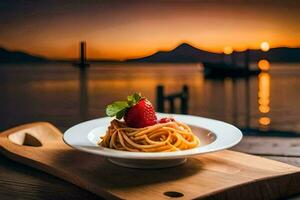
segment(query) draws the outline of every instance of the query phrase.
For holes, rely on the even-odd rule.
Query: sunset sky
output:
[[[217,52],[222,52],[225,46],[231,46],[238,51],[248,48],[258,48],[261,42],[268,41],[271,47],[285,46],[294,47],[300,47],[300,5],[299,1],[270,1],[236,1],[230,0],[217,1],[213,0],[209,1],[178,0],[128,1],[124,0],[116,1],[76,0],[28,1],[2,0],[0,4],[0,46],[13,50],[21,50],[51,58],[74,58],[78,56],[78,42],[84,39],[88,44],[88,58],[122,59],[145,56],[160,50],[169,50],[183,42],[187,42],[201,49]]]

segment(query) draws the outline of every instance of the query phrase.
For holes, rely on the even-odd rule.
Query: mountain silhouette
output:
[[[207,51],[201,50],[186,43],[183,43],[172,50],[170,51],[160,51],[153,54],[152,55],[137,59],[131,59],[127,61],[138,62],[200,62],[198,61],[206,62],[221,61],[222,57],[222,55],[221,54],[213,53]]]
[[[47,61],[47,59],[43,57],[39,56],[35,56],[24,52],[18,51],[10,51],[6,49],[0,47],[0,63],[13,62],[40,62]]]
[[[215,63],[222,62],[224,58],[224,54],[220,53],[215,53],[207,51],[202,50],[195,47],[186,43],[184,43],[169,51],[159,51],[149,56],[141,58],[135,59],[130,59],[126,62],[173,62],[177,63],[190,62],[206,62]],[[280,47],[278,48],[272,48],[267,52],[263,52],[260,50],[249,50],[249,58],[251,62],[256,62],[261,59],[266,59],[272,62],[300,62],[300,48],[294,48]],[[244,59],[245,55],[245,51],[240,52],[234,52],[235,59],[239,60]]]

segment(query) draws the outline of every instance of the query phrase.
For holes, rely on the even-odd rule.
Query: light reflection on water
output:
[[[133,92],[140,91],[154,103],[156,86],[160,84],[165,85],[167,93],[175,92],[181,89],[182,85],[187,84],[190,90],[189,113],[206,117],[214,118],[226,121],[242,127],[248,126],[252,128],[287,130],[300,132],[300,92],[300,64],[272,64],[271,70],[250,78],[234,80],[229,78],[222,80],[215,80],[205,79],[199,65],[193,64],[95,64],[82,76],[76,68],[64,63],[52,63],[42,66],[16,65],[0,66],[0,82],[1,96],[0,100],[1,120],[0,129],[4,129],[22,123],[34,121],[49,121],[60,127],[67,127],[84,120],[104,116],[104,109],[106,104],[124,97]],[[89,90],[79,90],[85,87]]]
[[[258,121],[260,125],[264,126],[264,128],[268,128],[266,127],[270,126],[271,120],[267,115],[270,111],[270,87],[271,79],[269,73],[265,72],[261,72],[258,76],[258,86],[259,84],[258,93],[258,107],[259,111],[263,114],[262,118],[261,116]]]

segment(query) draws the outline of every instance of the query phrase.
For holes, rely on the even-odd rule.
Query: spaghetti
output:
[[[182,123],[175,121],[164,123],[155,124],[155,125],[142,128],[131,128],[126,126],[125,122],[117,120],[113,120],[108,128],[106,135],[102,137],[99,143],[100,146],[119,150],[135,152],[162,152],[184,150],[193,148],[199,145],[200,141],[196,135],[194,135],[190,128],[186,125]]]

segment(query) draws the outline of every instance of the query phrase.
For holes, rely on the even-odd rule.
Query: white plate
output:
[[[106,117],[92,120],[81,123],[72,127],[65,132],[63,138],[65,143],[76,149],[90,153],[108,157],[110,161],[116,164],[128,167],[143,168],[159,168],[168,167],[184,163],[186,158],[195,155],[217,151],[229,148],[237,144],[242,139],[242,134],[240,130],[234,126],[227,123],[211,119],[188,115],[166,114],[158,113],[158,118],[167,117],[172,117],[177,121],[179,121],[189,125],[193,131],[199,138],[201,142],[200,146],[192,149],[173,152],[157,152],[153,153],[145,152],[130,152],[110,149],[98,146],[97,143],[101,136],[105,135],[107,127],[108,127],[112,118]]]

